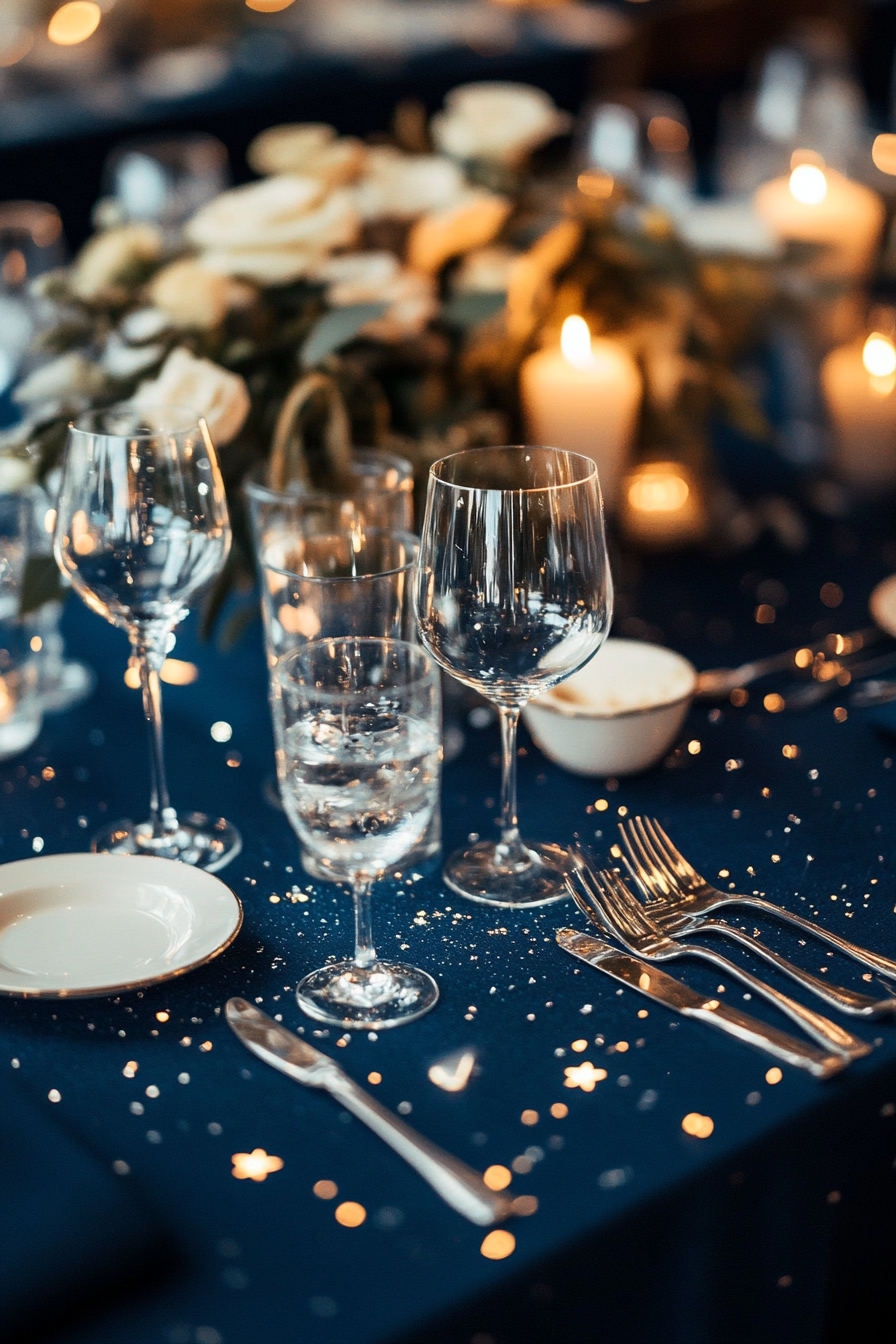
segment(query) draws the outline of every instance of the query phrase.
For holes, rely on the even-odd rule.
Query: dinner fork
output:
[[[630,951],[648,960],[664,961],[690,956],[707,961],[718,969],[738,979],[754,992],[771,1002],[825,1047],[851,1059],[859,1058],[869,1053],[871,1048],[866,1042],[846,1031],[837,1024],[796,1002],[719,954],[699,945],[683,945],[668,937],[652,920],[617,872],[597,869],[583,845],[573,844],[570,888],[577,904],[593,923],[612,934]]]
[[[727,937],[752,951],[831,1006],[853,1015],[873,1018],[896,1012],[896,1001],[893,997],[874,999],[862,993],[825,981],[793,964],[742,929],[706,915],[692,913],[690,908],[683,909],[675,898],[679,890],[677,881],[669,869],[658,836],[654,840],[654,832],[664,833],[657,823],[638,817],[631,826],[620,824],[620,830],[627,852],[623,857],[626,867],[649,903],[649,915],[666,934],[684,937],[699,933],[716,933]]]
[[[694,915],[706,913],[732,905],[742,905],[757,909],[791,924],[829,944],[869,969],[896,978],[896,962],[853,943],[792,911],[759,897],[719,891],[703,878],[674,846],[665,831],[655,819],[636,817],[629,823],[621,824],[620,829],[627,844],[629,835],[642,835],[650,841],[660,869],[669,885],[669,895],[662,897],[667,909],[681,911]]]

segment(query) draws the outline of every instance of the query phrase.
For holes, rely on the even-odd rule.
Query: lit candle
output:
[[[607,338],[592,338],[584,318],[572,316],[563,323],[560,349],[544,349],[528,357],[520,370],[520,384],[528,442],[556,447],[588,456],[595,461],[606,507],[613,509],[633,434],[642,393],[642,379],[635,361],[620,343]]]
[[[889,336],[874,331],[867,339],[838,347],[827,355],[821,366],[821,385],[832,424],[834,445],[834,464],[840,476],[851,484],[861,488],[875,488],[896,483],[896,346]]]
[[[700,539],[706,531],[706,518],[700,493],[690,472],[682,464],[672,461],[652,461],[640,465],[624,479],[620,509],[622,526],[631,540],[642,545],[664,548],[684,545]]]
[[[790,174],[768,181],[758,188],[754,196],[754,207],[778,236],[784,240],[823,245],[827,250],[815,266],[817,273],[858,279],[868,275],[884,223],[885,209],[881,198],[871,189],[823,165],[822,160],[796,163]]]

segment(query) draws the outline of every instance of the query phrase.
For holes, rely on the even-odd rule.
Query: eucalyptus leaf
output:
[[[444,306],[442,316],[448,324],[464,328],[471,328],[491,318],[505,306],[506,296],[501,292],[481,292],[477,293],[465,293],[454,295]]]
[[[351,305],[331,310],[319,319],[312,328],[302,348],[301,361],[304,368],[312,368],[321,362],[324,358],[352,340],[367,323],[384,315],[388,305],[384,302]]]
[[[61,584],[61,576],[54,557],[50,555],[33,555],[27,558],[24,570],[20,603],[20,614],[25,615],[37,609],[48,602],[65,599],[66,591]]]

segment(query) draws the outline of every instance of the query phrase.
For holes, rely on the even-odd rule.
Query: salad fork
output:
[[[577,905],[597,927],[609,930],[628,950],[648,960],[664,961],[689,956],[707,961],[718,969],[738,979],[754,992],[771,1002],[826,1048],[850,1059],[860,1058],[872,1050],[867,1043],[828,1019],[790,998],[717,953],[698,945],[681,945],[666,934],[653,921],[618,873],[611,870],[598,871],[582,844],[574,844],[570,888]]]
[[[852,943],[836,934],[792,911],[759,897],[719,891],[702,877],[675,847],[662,827],[655,819],[638,817],[619,826],[626,845],[632,852],[631,841],[643,842],[647,853],[652,855],[652,865],[656,872],[653,900],[661,896],[667,911],[699,915],[733,905],[748,906],[785,921],[820,939],[869,969],[885,976],[896,977],[896,961]]]
[[[878,1000],[856,991],[825,981],[793,964],[744,930],[719,919],[693,912],[690,907],[682,908],[675,898],[678,887],[672,882],[662,853],[650,838],[653,831],[665,835],[658,823],[638,817],[631,826],[620,824],[620,830],[628,853],[622,856],[626,867],[649,903],[650,917],[665,933],[682,937],[700,933],[718,933],[752,951],[828,1004],[846,1013],[869,1019],[896,1012],[896,999],[889,997]]]

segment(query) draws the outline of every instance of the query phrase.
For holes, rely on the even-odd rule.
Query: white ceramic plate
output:
[[[877,624],[889,635],[896,636],[896,573],[880,582],[873,591],[869,600],[870,613]]]
[[[182,863],[154,857],[81,854],[44,856],[0,865],[0,993],[52,997],[104,995],[151,984],[183,973],[210,960],[233,941],[242,923],[242,906],[231,890],[216,876]]]

